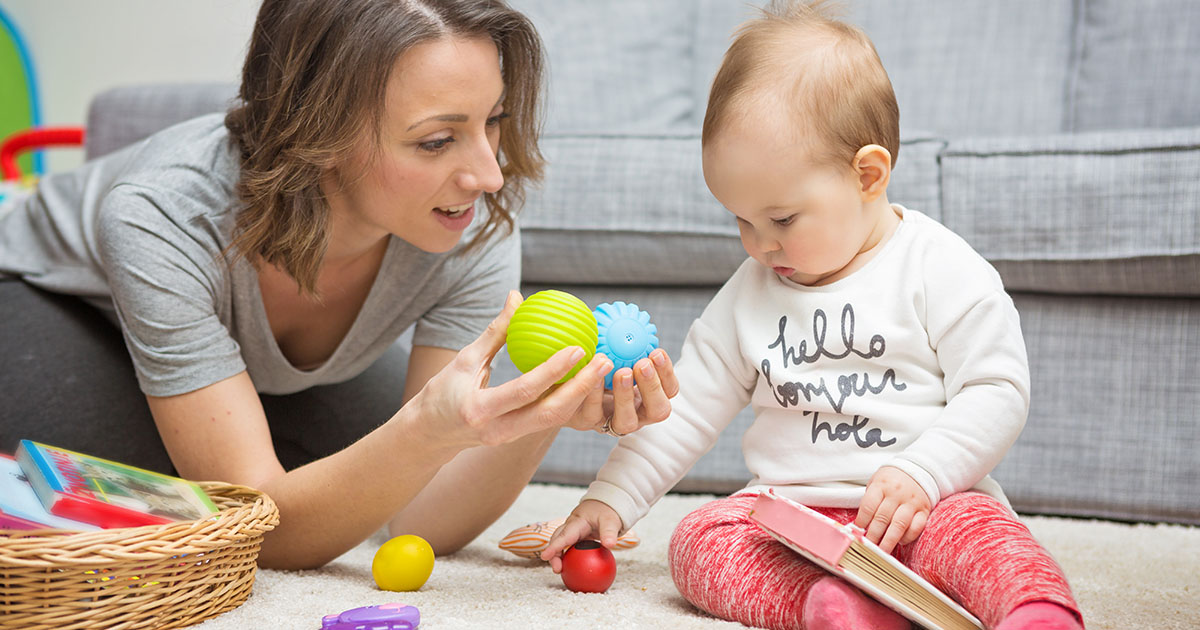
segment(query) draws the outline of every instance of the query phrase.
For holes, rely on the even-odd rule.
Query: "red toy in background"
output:
[[[615,581],[616,565],[613,554],[599,542],[594,540],[585,540],[577,543],[566,550],[562,557],[561,577],[567,589],[576,592],[604,593]]]

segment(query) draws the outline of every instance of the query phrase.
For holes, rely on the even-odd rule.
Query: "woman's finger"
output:
[[[612,391],[613,399],[613,413],[610,425],[613,432],[622,435],[635,431],[638,427],[637,409],[635,404],[633,371],[628,368],[622,368],[614,375]]]
[[[674,371],[673,363],[666,351],[660,348],[655,350],[650,354],[650,358],[654,365],[663,391],[667,398],[672,398],[679,393],[679,386],[677,378]]]
[[[475,340],[466,346],[459,352],[459,356],[468,360],[474,365],[489,365],[496,354],[503,347],[507,337],[507,329],[510,321],[517,308],[523,301],[521,294],[515,290],[509,292],[502,310],[488,325],[483,333]]]
[[[579,413],[589,396],[593,396],[597,385],[603,386],[604,377],[612,367],[611,361],[605,355],[596,355],[591,362],[570,379],[541,400],[528,411],[533,414],[533,421],[523,429],[528,432],[554,427],[563,426]]]
[[[592,391],[590,392],[581,409],[581,413],[580,426],[574,427],[583,430],[594,430],[602,433],[607,417],[603,409],[604,393],[604,387],[602,382],[597,382]]]
[[[643,359],[634,366],[634,373],[638,391],[641,399],[636,407],[639,420],[638,428],[648,424],[653,424],[665,420],[670,416],[671,406],[669,399],[664,390],[655,365],[650,359]]]
[[[564,376],[587,354],[579,346],[571,346],[558,351],[540,365],[526,373],[505,383],[480,391],[481,405],[496,416],[527,406],[539,399]],[[580,403],[587,393],[579,398]]]

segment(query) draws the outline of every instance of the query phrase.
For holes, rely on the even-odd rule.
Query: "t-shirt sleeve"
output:
[[[486,240],[475,247],[444,262],[442,274],[448,284],[447,289],[437,303],[418,320],[414,331],[413,344],[459,350],[478,338],[503,308],[508,292],[519,288],[521,272],[520,243],[519,229],[514,225],[511,233],[502,227],[498,229]]]
[[[164,214],[150,191],[126,183],[113,189],[104,200],[97,223],[98,250],[112,294],[112,298],[142,391],[150,396],[171,396],[196,390],[246,370],[238,345],[218,316],[217,286],[228,281],[228,270],[215,237],[210,242]]]

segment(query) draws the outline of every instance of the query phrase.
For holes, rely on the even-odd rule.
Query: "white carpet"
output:
[[[634,528],[643,541],[639,548],[617,552],[618,571],[615,584],[605,594],[576,594],[567,590],[544,562],[521,559],[497,548],[498,541],[511,530],[522,525],[567,514],[582,493],[580,488],[531,484],[508,513],[461,553],[437,559],[431,579],[416,593],[393,593],[377,590],[369,572],[373,553],[385,539],[381,533],[320,570],[299,572],[260,570],[254,592],[242,607],[194,627],[198,630],[318,629],[322,616],[358,606],[397,601],[420,608],[423,630],[503,628],[540,629],[643,628],[661,630],[743,627],[739,624],[717,620],[695,610],[676,592],[666,567],[666,550],[671,530],[682,517],[712,497],[693,495],[668,495]],[[1151,628],[1167,630],[1200,628],[1200,528],[1160,525],[1127,525],[1107,522],[1027,517],[1029,527],[1063,565],[1091,630]]]

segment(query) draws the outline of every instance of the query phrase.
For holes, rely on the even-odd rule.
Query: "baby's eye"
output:
[[[497,126],[502,119],[510,118],[510,113],[504,112],[494,116],[488,118],[486,122],[487,126],[492,127]]]
[[[780,226],[786,226],[792,223],[794,219],[795,215],[790,215],[784,218],[776,219],[772,219],[773,223]]]
[[[449,136],[437,139],[432,141],[420,143],[418,146],[420,150],[430,153],[439,153],[444,150],[451,143],[455,141],[454,136]]]

